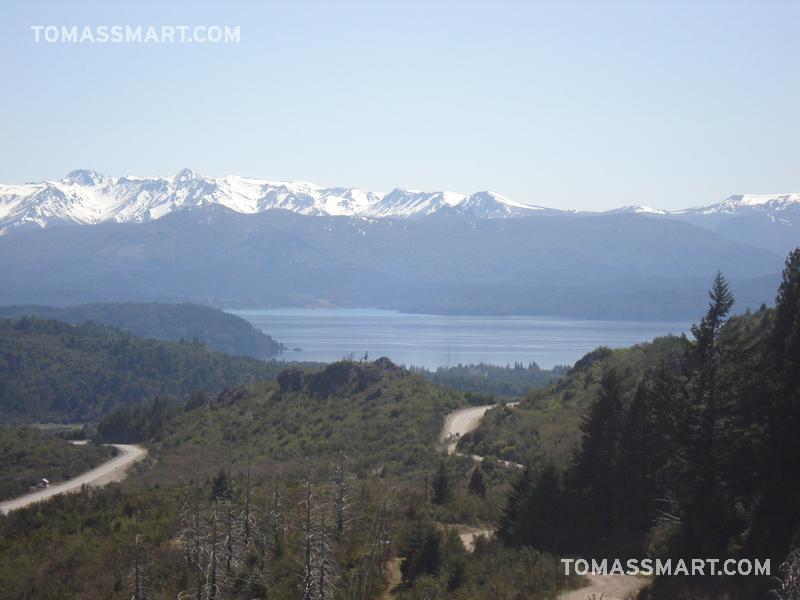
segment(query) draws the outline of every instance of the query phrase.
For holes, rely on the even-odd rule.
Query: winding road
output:
[[[0,502],[0,512],[6,515],[10,512],[50,498],[56,495],[79,491],[83,485],[98,487],[123,479],[132,464],[144,458],[148,452],[138,445],[118,444],[111,444],[120,451],[118,455],[96,467],[74,478],[68,480],[8,501]]]
[[[445,444],[448,454],[455,454],[458,442],[465,434],[470,432],[477,428],[482,418],[488,410],[499,405],[495,404],[460,409],[448,414],[440,438],[442,443]],[[496,461],[506,467],[522,469],[525,465],[505,460],[499,459]],[[471,455],[472,459],[477,462],[483,461],[484,457],[477,455]],[[512,402],[505,405],[511,407],[516,406],[519,402]]]
[[[626,600],[637,597],[638,593],[648,585],[648,579],[627,575],[607,575],[591,574],[586,576],[590,584],[580,589],[566,591],[557,596],[561,600],[585,600],[593,598],[608,600]],[[446,445],[448,455],[456,453],[457,443],[463,435],[477,428],[481,419],[487,411],[498,405],[486,405],[461,409],[448,414],[441,435],[441,442]],[[467,550],[471,552],[474,548],[474,540],[477,535],[491,535],[492,530],[481,529],[462,532],[460,536]],[[507,461],[499,461],[509,466],[524,468],[520,464]],[[482,461],[483,457],[472,455],[473,460]],[[509,403],[510,407],[517,403]]]
[[[487,411],[496,405],[482,405],[484,406],[470,407],[457,410],[447,415],[441,436],[441,440],[446,446],[448,454],[454,454],[460,437],[467,433],[476,429],[481,419]],[[474,457],[479,461],[482,457]]]

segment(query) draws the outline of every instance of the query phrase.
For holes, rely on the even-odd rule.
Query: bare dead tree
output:
[[[223,502],[225,523],[224,544],[223,543],[225,564],[224,570],[226,574],[231,574],[238,557],[237,532],[234,524],[233,503],[228,501]]]
[[[282,555],[285,532],[286,532],[287,522],[283,507],[282,496],[280,491],[278,474],[276,473],[273,479],[273,488],[271,498],[271,504],[269,512],[270,529],[272,534],[272,551],[273,557],[278,558]]]
[[[781,578],[776,578],[779,583],[779,587],[771,592],[771,598],[775,600],[800,600],[800,546],[791,551],[780,568]]]
[[[183,545],[185,558],[188,569],[195,571],[199,567],[201,550],[202,522],[198,490],[195,489],[193,495],[187,487],[184,496],[184,501],[181,510],[181,528],[179,535]]]
[[[252,495],[252,490],[249,457],[248,459],[244,495],[244,509],[241,518],[243,529],[243,544],[246,553],[252,539],[253,529],[255,525],[255,520],[251,509]]]
[[[370,530],[362,550],[360,563],[352,575],[347,595],[349,600],[365,600],[369,598],[377,576],[381,574],[390,550],[390,534],[393,518],[393,511],[382,502],[374,512],[370,521]]]
[[[313,498],[310,472],[307,477],[303,503],[303,515],[301,534],[302,541],[304,548],[304,556],[301,571],[301,575],[300,588],[303,600],[314,600],[315,594],[314,565],[314,539],[315,535],[312,516],[313,514]]]
[[[149,596],[146,590],[147,588],[145,572],[146,567],[142,542],[140,516],[137,511],[135,522],[135,528],[133,554],[133,565],[131,575],[131,585],[132,591],[131,596],[131,600],[147,600]]]
[[[215,502],[206,518],[200,517],[196,537],[199,541],[196,565],[194,570],[196,578],[194,587],[190,590],[185,590],[178,595],[178,600],[221,600],[225,589],[230,586],[230,579],[224,569],[226,557],[226,546],[227,542],[225,534],[224,511],[221,511],[219,505]]]
[[[336,469],[334,475],[333,484],[334,509],[336,521],[336,534],[337,540],[341,538],[346,528],[355,518],[353,514],[349,482],[347,478],[344,466],[344,456],[342,451],[339,451]]]
[[[219,557],[219,530],[218,523],[219,517],[216,505],[211,514],[211,535],[208,549],[209,557],[209,561],[207,573],[207,581],[206,585],[208,600],[215,600],[220,591],[218,586],[219,564],[218,555]]]
[[[336,588],[335,583],[338,572],[338,567],[335,560],[327,528],[324,508],[323,507],[319,520],[318,534],[315,540],[314,556],[316,557],[315,566],[317,585],[316,592],[316,596],[319,600],[334,599]]]

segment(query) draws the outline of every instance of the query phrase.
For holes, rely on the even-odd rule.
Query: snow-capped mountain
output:
[[[674,216],[680,215],[701,217],[716,216],[724,217],[733,216],[762,215],[777,223],[783,221],[794,224],[800,210],[800,194],[748,194],[746,195],[734,195],[717,204],[690,208],[673,212]]]
[[[552,211],[515,202],[491,192],[478,192],[469,196],[452,192],[425,192],[417,190],[396,189],[388,193],[377,193],[354,188],[325,188],[302,181],[280,182],[255,179],[231,175],[219,178],[205,177],[185,168],[173,177],[111,177],[89,170],[75,170],[61,180],[17,185],[0,185],[0,230],[16,227],[37,226],[42,228],[66,224],[93,224],[105,222],[145,222],[160,218],[172,212],[203,206],[219,205],[243,214],[252,214],[274,209],[282,209],[307,215],[351,216],[373,218],[410,218],[430,215],[444,210],[457,212],[480,218],[500,218]]]
[[[326,188],[302,181],[271,181],[231,175],[218,178],[205,177],[189,169],[184,169],[172,177],[112,177],[89,170],[75,170],[61,180],[13,185],[0,185],[0,234],[11,230],[32,227],[44,228],[70,224],[94,224],[106,222],[141,223],[158,219],[170,213],[202,207],[220,206],[241,214],[253,214],[276,209],[281,209],[307,215],[349,216],[373,219],[390,218],[411,219],[437,214],[456,214],[478,219],[499,219],[543,215],[579,216],[597,214],[548,208],[517,202],[490,191],[481,191],[469,195],[446,191],[430,192],[398,188],[388,193],[377,193],[354,188],[336,187]],[[647,206],[624,206],[602,214],[630,214],[648,217],[680,219],[740,240],[753,233],[753,226],[763,227],[767,222],[777,229],[781,249],[794,242],[795,227],[800,227],[800,194],[731,196],[720,203],[671,212]]]

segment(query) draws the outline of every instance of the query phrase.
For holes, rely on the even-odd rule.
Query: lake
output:
[[[560,364],[571,364],[597,346],[626,347],[669,333],[678,334],[690,331],[689,323],[599,321],[523,316],[458,316],[411,314],[371,309],[265,309],[261,310],[231,310],[227,311],[245,319],[291,349],[300,347],[302,351],[288,351],[279,358],[293,360],[332,362],[351,355],[357,358],[367,352],[371,360],[385,355],[398,364],[422,366],[432,370],[438,367],[481,362],[499,365],[534,362],[545,369]]]

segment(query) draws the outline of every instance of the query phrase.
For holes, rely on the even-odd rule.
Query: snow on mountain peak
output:
[[[770,213],[790,209],[800,208],[800,194],[755,194],[733,195],[716,204],[695,207],[681,211],[676,211],[676,214],[699,215],[736,215],[748,213]]]
[[[74,170],[67,174],[62,181],[67,183],[89,187],[97,185],[107,179],[107,177],[95,171],[88,169],[80,169],[78,170]]]
[[[184,168],[178,172],[175,176],[175,180],[180,182],[193,180],[199,178],[199,176],[196,172],[189,168]]]
[[[542,215],[567,215],[583,213],[553,209],[518,202],[491,191],[480,191],[469,195],[448,191],[427,191],[397,188],[386,194],[345,187],[324,188],[304,181],[272,181],[232,175],[216,178],[206,177],[187,168],[170,177],[111,177],[86,168],[72,171],[59,181],[46,181],[21,185],[0,185],[0,234],[13,227],[45,227],[64,224],[92,224],[104,222],[145,222],[161,218],[173,212],[196,208],[217,206],[243,214],[252,214],[270,210],[285,210],[307,215],[373,218],[419,218],[438,213],[455,214],[477,219],[498,219]],[[775,221],[790,222],[795,209],[800,209],[800,194],[756,194],[732,196],[718,204],[671,212],[645,206],[629,206],[606,212],[670,216],[685,219],[704,219],[762,212]]]

